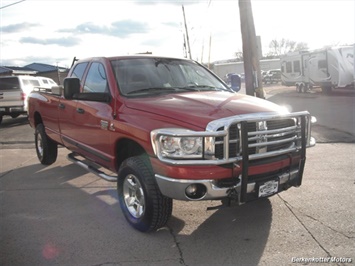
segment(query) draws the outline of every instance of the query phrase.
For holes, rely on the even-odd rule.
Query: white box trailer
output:
[[[308,51],[296,52],[287,54],[281,58],[282,83],[287,86],[296,86],[297,91],[304,92],[315,85],[321,87],[324,92],[328,92],[332,89],[341,88],[350,88],[354,89],[354,45],[352,46],[348,46],[317,50],[309,52]]]

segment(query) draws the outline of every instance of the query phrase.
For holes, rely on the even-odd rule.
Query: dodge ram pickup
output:
[[[38,159],[44,166],[56,162],[58,145],[64,146],[69,150],[68,159],[107,180],[117,182],[118,198],[121,209],[127,221],[136,229],[143,232],[155,231],[165,225],[172,213],[173,199],[186,201],[221,200],[223,204],[235,203],[240,204],[279,193],[291,187],[301,186],[306,157],[306,148],[315,145],[315,141],[311,136],[311,126],[313,119],[307,111],[290,113],[284,108],[268,101],[234,92],[217,76],[199,63],[184,59],[138,55],[132,56],[90,58],[76,62],[70,71],[62,86],[53,87],[51,91],[34,91],[29,96],[29,123],[35,130],[35,143]]]

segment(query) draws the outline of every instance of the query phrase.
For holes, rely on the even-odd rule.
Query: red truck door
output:
[[[59,126],[59,116],[60,114],[59,109],[60,101],[63,99],[59,96],[52,96],[46,95],[46,100],[47,101],[39,102],[39,108],[47,111],[42,113],[42,118],[45,122],[44,124],[46,128],[46,132],[49,137],[59,143],[62,143],[61,138]]]
[[[75,151],[78,149],[76,145],[77,140],[76,137],[78,130],[77,124],[75,122],[75,114],[76,110],[77,102],[76,100],[68,100],[63,97],[60,101],[58,105],[59,119],[59,128],[61,133],[62,139],[62,141],[70,150]]]
[[[110,103],[106,102],[91,100],[78,100],[74,115],[75,127],[79,129],[76,133],[75,138],[78,142],[78,147],[81,153],[94,161],[99,162],[103,165],[109,164],[113,159],[113,154],[114,148],[110,141],[113,129],[111,125],[113,118],[113,110]],[[106,73],[103,65],[97,62],[93,62],[88,71],[83,88],[83,93],[105,93],[110,94],[109,85],[106,77]]]
[[[68,100],[62,97],[58,107],[59,113],[59,125],[60,131],[62,138],[62,140],[66,147],[73,151],[79,151],[77,145],[79,136],[78,132],[80,132],[78,125],[75,120],[76,111],[77,105],[77,100],[70,99]],[[85,62],[84,63],[80,63],[76,65],[70,77],[75,77],[81,80],[89,63]]]

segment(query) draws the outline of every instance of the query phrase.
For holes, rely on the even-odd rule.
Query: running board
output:
[[[68,160],[76,164],[90,172],[107,181],[112,182],[116,182],[117,180],[117,176],[115,176],[109,175],[101,171],[93,166],[86,163],[76,158],[74,153],[71,153],[67,155]]]

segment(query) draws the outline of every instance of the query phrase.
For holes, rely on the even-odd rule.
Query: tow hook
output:
[[[234,188],[230,188],[227,192],[227,197],[221,199],[221,205],[211,207],[207,207],[207,211],[219,209],[232,206],[239,205],[239,195],[237,190],[236,187],[232,187]]]
[[[239,199],[239,198],[237,190],[234,186],[233,188],[232,188],[227,191],[228,195],[228,197],[227,198],[231,200],[237,201],[238,203]]]

